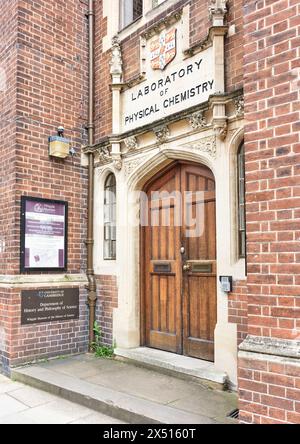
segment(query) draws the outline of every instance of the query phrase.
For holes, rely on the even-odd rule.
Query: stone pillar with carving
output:
[[[212,101],[213,117],[213,124],[217,137],[222,140],[226,139],[227,131],[227,127],[226,106],[223,97],[225,90],[225,58],[224,41],[227,30],[227,26],[224,24],[227,11],[226,0],[210,0],[209,11],[211,20],[213,25],[210,31],[213,42],[213,51],[214,75],[216,95]]]
[[[119,37],[115,36],[112,40],[112,46],[110,66],[110,72],[112,79],[111,87],[112,91],[112,133],[117,136],[120,132],[121,124],[121,92],[123,85],[122,80],[123,70],[123,66],[121,48]],[[111,155],[115,163],[119,165],[120,159],[120,143],[118,142],[114,143],[113,141],[111,151]]]

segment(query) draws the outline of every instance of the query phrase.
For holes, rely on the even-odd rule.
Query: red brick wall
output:
[[[15,183],[15,133],[16,111],[16,69],[17,47],[17,17],[16,0],[4,0],[0,2],[0,154],[0,213],[1,217],[0,230],[0,275],[11,269],[12,256],[12,252],[15,247],[13,232],[14,220],[16,215],[14,203]]]
[[[299,234],[300,230],[299,167],[300,156],[299,129],[299,43],[300,5],[298,0],[261,0],[257,2],[244,0],[245,42],[244,70],[246,123],[245,134],[246,164],[246,192],[248,269],[248,318],[249,334],[265,337],[299,340],[300,328],[300,282],[298,277],[300,254]],[[289,367],[283,367],[277,372],[267,368],[262,369],[273,377],[273,384],[282,388],[279,401],[272,399],[270,385],[261,386],[264,396],[260,390],[260,386],[253,383],[253,373],[247,362],[240,361],[240,365],[243,369],[240,386],[245,388],[246,383],[250,393],[241,392],[241,419],[247,422],[260,422],[282,420],[289,422],[299,422],[299,403],[295,402],[296,390],[292,393],[286,388],[284,380]],[[273,406],[276,401],[279,408],[289,413],[279,419]],[[293,388],[300,382],[295,379]],[[257,378],[263,377],[259,370]],[[256,366],[255,360],[251,365]]]
[[[113,343],[113,310],[118,307],[118,294],[117,281],[115,276],[102,276],[97,276],[98,298],[97,310],[96,315],[96,319],[99,324],[101,328],[102,336],[102,340],[103,344],[111,346]]]
[[[88,333],[88,324],[87,322],[88,312],[86,304],[86,291],[82,288],[80,294],[80,319],[67,322],[56,322],[32,325],[30,326],[21,326],[21,289],[16,288],[12,289],[0,289],[0,348],[2,356],[2,364],[5,371],[9,372],[9,367],[19,365],[26,362],[75,353],[82,353],[87,351]]]
[[[53,1],[8,0],[0,3],[0,40],[6,48],[0,47],[0,62],[4,61],[8,74],[8,89],[4,95],[0,91],[1,139],[0,180],[1,192],[0,211],[1,215],[0,238],[5,238],[5,253],[0,253],[1,267],[0,274],[19,274],[20,240],[20,198],[24,195],[69,201],[68,252],[68,273],[80,273],[85,271],[85,261],[87,172],[81,166],[80,149],[86,143],[87,97],[87,33],[86,4],[77,0]],[[21,309],[18,290],[1,289],[1,296],[9,310],[10,318],[5,320],[5,336],[13,341],[4,350],[5,360],[14,363],[34,357],[58,354],[83,349],[82,320],[34,327],[21,328],[18,315]],[[69,138],[77,153],[76,157],[63,160],[50,159],[48,153],[48,136],[55,135],[58,125],[65,126],[65,137]],[[85,316],[86,307],[82,296],[81,316]],[[14,123],[8,124],[6,119],[12,119]],[[4,322],[0,318],[0,330]]]
[[[237,335],[238,345],[246,338],[248,331],[248,304],[247,289],[247,285],[246,281],[236,281],[233,288],[233,292],[228,294],[228,302],[229,322],[237,324]]]
[[[239,363],[239,384],[240,406],[240,420],[244,423],[271,424],[277,424],[300,423],[300,366],[299,362],[294,364],[284,362],[284,358],[280,361],[272,360],[264,357],[259,359],[240,358]]]

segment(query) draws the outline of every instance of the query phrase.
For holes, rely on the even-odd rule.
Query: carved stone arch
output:
[[[175,160],[182,160],[200,163],[207,166],[215,175],[215,165],[213,160],[205,153],[200,152],[198,153],[194,150],[190,150],[178,148],[166,148],[157,152],[152,156],[147,158],[144,162],[139,163],[134,171],[131,172],[127,183],[129,192],[142,189],[145,183],[157,172]]]

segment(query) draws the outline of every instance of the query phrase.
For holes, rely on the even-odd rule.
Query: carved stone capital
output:
[[[227,12],[226,0],[210,0],[209,9],[210,18],[212,21],[214,26],[222,26],[224,23],[224,19]]]
[[[214,131],[216,135],[219,139],[223,141],[225,140],[227,136],[228,128],[227,120],[225,119],[214,119],[213,124]]]
[[[125,146],[128,152],[136,151],[138,147],[138,142],[136,137],[134,136],[133,136],[126,138],[124,141]]]
[[[160,143],[165,143],[168,139],[170,135],[169,129],[167,125],[163,125],[153,129],[154,132],[157,140]]]
[[[104,146],[106,147],[102,147],[98,149],[97,148],[97,153],[99,157],[99,163],[100,165],[110,163],[111,161],[111,153],[110,146]]]
[[[188,121],[190,125],[193,129],[198,129],[205,128],[207,125],[207,121],[204,115],[204,112],[202,111],[197,111],[188,117]]]
[[[117,171],[121,171],[123,166],[123,162],[121,156],[114,156],[112,157],[113,161],[113,166]]]
[[[123,65],[121,48],[120,41],[118,36],[114,36],[112,40],[111,58],[110,63],[110,72],[113,78],[114,80],[114,78],[119,81],[120,81],[123,71]]]
[[[111,148],[110,146],[106,146],[98,149],[97,151],[99,158],[99,162],[98,160],[99,165],[105,165],[112,164],[115,169],[119,171],[122,169],[122,159],[120,154],[115,154],[111,152]]]

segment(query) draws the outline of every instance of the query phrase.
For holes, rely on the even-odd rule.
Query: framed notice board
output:
[[[44,271],[63,272],[67,270],[67,254],[68,242],[67,238],[68,228],[68,206],[67,202],[22,196],[21,201],[21,258],[20,263],[21,272],[40,272]]]

